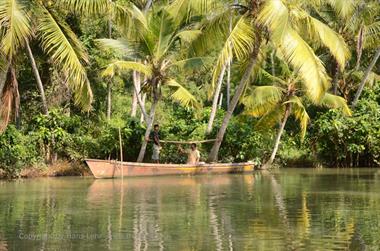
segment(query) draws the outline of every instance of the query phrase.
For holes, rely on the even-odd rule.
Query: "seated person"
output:
[[[197,149],[197,145],[194,143],[192,143],[190,149],[183,150],[180,146],[179,149],[181,153],[186,153],[188,155],[187,164],[193,164],[191,165],[199,164],[200,157],[200,153]]]

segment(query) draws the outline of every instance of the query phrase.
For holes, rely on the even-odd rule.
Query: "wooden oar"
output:
[[[160,140],[161,143],[165,143],[180,144],[185,144],[200,143],[204,143],[213,142],[217,140],[215,139],[209,139],[209,140],[193,141],[176,141],[164,140]]]

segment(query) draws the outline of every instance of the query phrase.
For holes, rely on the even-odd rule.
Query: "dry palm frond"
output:
[[[11,117],[12,111],[17,115],[19,110],[20,98],[18,88],[18,84],[15,71],[13,67],[11,67],[7,74],[7,78],[1,94],[0,92],[0,132],[3,132],[6,128],[9,123]]]

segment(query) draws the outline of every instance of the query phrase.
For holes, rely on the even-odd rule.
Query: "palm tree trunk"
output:
[[[220,110],[222,107],[223,97],[223,93],[220,94],[220,95],[218,107]]]
[[[144,93],[141,102],[142,100],[141,104],[141,107],[143,107],[145,111],[145,108],[146,94],[147,93]],[[141,111],[140,122],[141,123],[143,123],[145,119],[144,120],[144,115]]]
[[[268,169],[272,164],[274,160],[277,153],[282,135],[286,124],[291,111],[291,106],[289,103],[286,107],[285,115],[283,120],[281,124],[278,132],[273,150],[273,151],[270,158],[261,168],[264,169]]]
[[[233,97],[231,101],[230,106],[225,115],[220,129],[219,130],[217,135],[216,140],[212,148],[208,158],[208,162],[213,162],[217,161],[218,155],[219,150],[227,128],[229,122],[232,116],[233,112],[236,107],[241,96],[249,79],[253,69],[256,63],[259,50],[257,47],[254,52],[252,54],[248,65],[242,77]]]
[[[275,51],[272,51],[270,55],[271,62],[271,66],[272,76],[276,77],[275,64],[274,57]]]
[[[110,79],[107,84],[107,119],[109,122],[111,118],[112,104],[112,84]],[[112,36],[112,19],[110,15],[108,18],[108,36],[111,40]]]
[[[112,101],[112,85],[110,81],[108,81],[107,86],[107,120],[110,121],[111,117]]]
[[[10,70],[11,76],[11,82],[13,87],[13,91],[14,103],[13,101],[14,107],[14,111],[16,126],[17,129],[20,129],[20,123],[21,125],[20,116],[20,97],[18,83],[16,75],[16,71],[14,67],[12,66]]]
[[[224,74],[226,69],[226,65],[224,65],[220,74],[217,85],[215,91],[213,99],[212,107],[208,124],[206,131],[207,134],[211,133],[212,129],[218,106],[218,101],[220,94],[221,88],[223,81]]]
[[[226,104],[227,110],[229,109],[230,105],[230,98],[231,80],[231,69],[232,59],[229,59],[227,63],[227,75],[226,92]],[[233,12],[231,9],[230,13],[229,22],[229,33],[230,35],[232,31],[233,19]],[[234,3],[237,4],[237,0],[235,0]]]
[[[152,4],[153,0],[148,0],[144,8],[144,13],[146,13],[150,8]]]
[[[148,124],[150,119],[149,118],[146,111],[145,106],[145,93],[144,96],[144,100],[141,99],[141,95],[139,95],[139,91],[140,93],[138,86],[133,81],[134,91],[134,92],[136,95],[137,100],[141,110],[142,115],[146,123],[147,124]],[[141,87],[140,85],[140,89],[141,91]]]
[[[230,104],[230,98],[231,82],[231,61],[229,61],[227,65],[227,73],[226,90],[226,105],[228,111]]]
[[[367,69],[362,80],[354,98],[353,102],[352,103],[352,107],[354,107],[356,106],[360,96],[364,88],[366,82],[368,78],[370,73],[375,65],[380,56],[380,47],[379,47],[376,52],[375,56],[370,64]]]
[[[147,125],[144,137],[144,140],[140,149],[139,156],[138,154],[137,162],[142,162],[144,159],[145,154],[147,145],[148,143],[149,136],[152,129],[153,124],[155,115],[156,106],[158,102],[158,99],[154,97],[150,112],[149,119],[147,122]]]
[[[333,94],[336,95],[337,95],[338,90],[338,86],[339,74],[340,73],[339,70],[339,66],[338,62],[335,61],[335,65],[334,74],[332,85],[333,85]]]
[[[137,96],[140,95],[141,85],[140,77],[140,73],[135,71],[133,71],[133,79],[134,83],[133,83],[136,88],[136,91],[133,92],[132,104],[131,111],[131,117],[136,117],[137,112],[137,108],[138,104]]]
[[[44,89],[40,75],[34,58],[32,51],[28,42],[26,40],[26,48],[28,53],[29,59],[30,59],[34,75],[36,79],[37,85],[40,92],[42,103],[43,114],[47,115],[48,113],[48,107],[47,103]]]

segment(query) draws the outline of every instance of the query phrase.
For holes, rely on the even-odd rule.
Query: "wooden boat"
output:
[[[105,160],[87,159],[86,162],[95,178],[115,178],[119,177],[148,176],[171,175],[186,175],[209,174],[237,173],[252,172],[254,169],[254,164],[249,162],[243,163],[215,163],[211,164],[201,163],[196,165],[182,164],[160,164],[146,163],[124,162]]]

